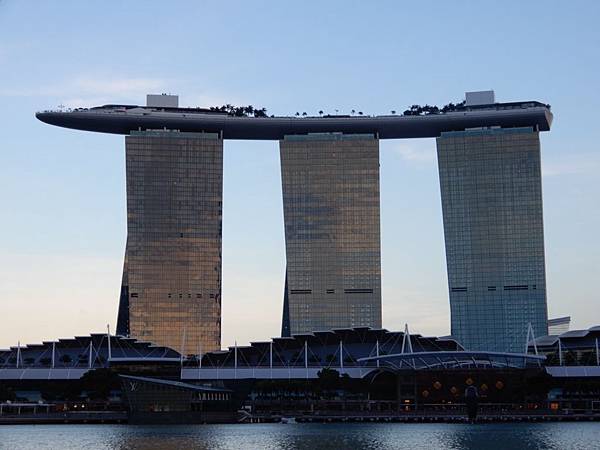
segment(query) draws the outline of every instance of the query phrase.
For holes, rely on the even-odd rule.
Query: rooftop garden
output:
[[[261,108],[255,107],[251,105],[245,106],[236,106],[229,104],[219,106],[213,106],[209,108],[211,111],[220,112],[225,112],[231,116],[240,117],[268,117],[266,108]]]
[[[451,102],[441,107],[433,105],[427,105],[422,106],[416,104],[411,106],[398,115],[405,116],[418,116],[436,114],[440,114],[465,109],[465,102],[463,101],[455,104]],[[211,111],[225,113],[231,116],[238,117],[276,117],[273,115],[269,116],[265,107],[255,107],[251,105],[245,106],[236,106],[229,104],[220,106],[213,106],[208,109]],[[336,109],[334,114],[325,113],[322,109],[318,111],[318,117],[341,117],[364,116],[364,112],[352,109],[349,114],[342,114]],[[311,116],[306,112],[295,112],[294,117],[306,117]],[[397,114],[396,109],[389,112],[393,115]]]

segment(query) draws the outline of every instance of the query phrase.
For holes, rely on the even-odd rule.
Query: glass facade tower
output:
[[[531,128],[490,129],[443,133],[437,139],[438,160],[443,214],[451,316],[451,334],[468,350],[524,352],[528,323],[532,324],[536,336],[547,335],[547,318],[542,193],[539,133]]]
[[[118,333],[192,354],[220,349],[221,325],[221,270],[223,147],[222,141],[216,134],[184,133],[173,131],[144,131],[131,133],[126,139],[127,215],[128,234],[117,327]]]
[[[366,326],[381,328],[380,196],[379,191],[379,141],[372,135],[348,135],[336,134],[287,135],[280,143],[287,265],[282,328],[283,337],[298,333],[338,328]]]

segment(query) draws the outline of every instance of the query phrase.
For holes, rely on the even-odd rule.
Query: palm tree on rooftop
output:
[[[267,109],[263,107],[264,108],[255,108],[254,111],[254,117],[268,117],[267,114]]]

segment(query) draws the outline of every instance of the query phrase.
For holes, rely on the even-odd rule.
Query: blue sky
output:
[[[462,100],[465,91],[494,88],[499,101],[535,99],[550,103],[555,116],[553,131],[542,135],[543,184],[549,315],[572,315],[575,328],[600,324],[599,297],[595,282],[600,274],[599,152],[596,135],[600,54],[600,3],[591,1],[415,2],[384,1],[372,2],[217,2],[89,1],[36,2],[0,0],[0,199],[3,211],[0,222],[0,347],[104,330],[108,322],[114,329],[126,232],[124,148],[123,138],[50,127],[34,119],[34,111],[59,106],[88,106],[111,102],[144,103],[146,93],[177,92],[183,106],[206,106],[225,103],[263,105],[273,114],[289,114],[360,110],[367,114],[389,113],[415,103],[443,104]],[[383,326],[400,330],[407,321],[413,332],[438,335],[449,333],[449,312],[439,188],[434,139],[381,142],[381,181]],[[229,141],[225,144],[223,274],[223,345],[266,338],[279,333],[285,261],[278,147],[274,142]]]

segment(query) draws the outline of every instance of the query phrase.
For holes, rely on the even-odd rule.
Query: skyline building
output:
[[[223,159],[223,142],[217,134],[201,133],[182,133],[175,131],[132,131],[126,139],[127,217],[127,240],[116,333],[176,349],[184,354],[193,354],[220,349],[221,325],[221,254]]]
[[[548,335],[559,335],[568,332],[570,328],[571,316],[563,316],[565,317],[554,318],[548,319]]]
[[[279,140],[280,146],[287,265],[282,326],[282,335],[348,327],[381,327],[381,275],[379,185],[379,139],[436,138],[440,179],[451,312],[451,332],[466,348],[505,351],[522,351],[529,322],[537,337],[547,333],[546,293],[539,132],[550,130],[553,117],[549,105],[535,101],[497,103],[491,91],[466,93],[466,101],[437,108],[413,106],[402,114],[375,116],[326,115],[303,117],[278,117],[246,112],[252,108],[179,108],[177,96],[148,95],[146,106],[112,104],[90,108],[38,112],[35,117],[47,123],[67,128],[126,135],[128,228],[118,319],[117,333],[194,353],[220,348],[223,145],[224,139]]]
[[[444,132],[437,139],[437,148],[444,228],[451,315],[451,333],[466,349],[522,352],[530,322],[536,336],[547,335],[547,314],[541,172],[539,132],[529,127],[522,128],[490,129]]]
[[[336,328],[361,327],[381,328],[380,196],[379,191],[379,141],[373,135],[357,134],[349,135],[331,134],[286,135],[280,142],[280,149],[286,252],[287,263],[282,326],[282,336]]]

